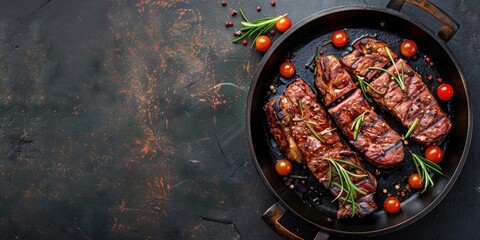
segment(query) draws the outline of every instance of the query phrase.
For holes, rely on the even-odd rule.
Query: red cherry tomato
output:
[[[281,64],[280,69],[280,73],[283,77],[288,78],[292,77],[295,73],[295,67],[293,63],[289,62],[284,62],[286,63]]]
[[[270,48],[272,44],[271,40],[268,36],[262,35],[259,35],[255,41],[255,45],[257,50],[261,52],[265,52]]]
[[[425,158],[432,162],[437,163],[441,162],[441,161],[443,157],[443,152],[440,147],[432,145],[433,146],[429,146],[425,151]]]
[[[277,162],[275,167],[277,172],[277,173],[283,176],[289,175],[292,170],[292,165],[289,160],[283,159],[278,161]]]
[[[444,101],[448,101],[453,97],[454,93],[453,87],[449,84],[442,84],[438,87],[437,91],[437,95],[440,100]]]
[[[402,55],[406,56],[407,57],[411,57],[415,55],[417,51],[417,46],[415,42],[411,40],[406,40],[401,44],[400,48]]]
[[[338,47],[342,47],[346,45],[348,41],[348,36],[345,31],[344,31],[338,30],[340,31],[335,31],[332,35],[331,40],[334,46]]]
[[[286,17],[281,17],[276,23],[276,27],[280,32],[284,32],[288,30],[291,26],[292,25],[290,19]]]
[[[401,204],[397,197],[387,197],[384,202],[384,209],[389,213],[395,213],[399,211],[401,206]]]
[[[423,182],[419,174],[415,173],[411,175],[410,176],[408,179],[408,183],[410,186],[411,187],[415,189],[419,189],[423,187]]]

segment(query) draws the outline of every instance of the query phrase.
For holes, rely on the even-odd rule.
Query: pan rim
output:
[[[265,54],[258,65],[253,79],[250,85],[247,101],[246,110],[246,125],[247,135],[250,153],[256,169],[261,178],[263,183],[271,193],[274,198],[278,201],[297,217],[307,222],[322,231],[343,235],[365,235],[370,236],[384,234],[403,228],[415,222],[423,217],[437,206],[441,202],[451,189],[459,176],[467,159],[470,147],[473,131],[473,119],[467,85],[464,74],[457,60],[444,41],[440,40],[431,30],[421,23],[416,22],[411,18],[398,11],[386,8],[367,6],[347,5],[328,9],[315,13],[303,19],[296,24],[288,31],[279,37]],[[387,227],[374,230],[364,231],[348,231],[329,228],[318,224],[303,216],[292,208],[273,188],[263,172],[259,163],[257,157],[253,144],[251,123],[252,125],[252,108],[255,86],[256,88],[260,76],[269,58],[272,54],[287,38],[305,25],[312,21],[335,13],[346,11],[375,11],[389,14],[402,19],[415,25],[421,29],[439,44],[450,58],[454,64],[454,66],[460,77],[465,95],[465,99],[467,107],[467,133],[464,146],[458,164],[455,169],[453,174],[435,199],[428,204],[425,208],[405,220],[393,225]]]

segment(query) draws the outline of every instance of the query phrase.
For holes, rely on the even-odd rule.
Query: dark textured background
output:
[[[340,5],[365,5],[386,6],[387,0],[341,1],[304,0],[300,1],[278,0],[275,9],[270,6],[270,1],[231,1],[223,8],[218,0],[80,0],[27,0],[19,1],[1,0],[0,9],[0,239],[270,239],[279,238],[259,217],[275,200],[261,181],[252,163],[246,140],[245,121],[246,95],[256,67],[263,55],[242,45],[232,45],[233,32],[239,25],[239,16],[232,18],[229,14],[232,9],[243,8],[251,18],[288,13],[294,23],[316,12]],[[479,133],[475,127],[471,151],[463,171],[453,188],[441,204],[419,221],[399,231],[374,239],[474,239],[480,235],[480,198]],[[459,22],[462,27],[448,44],[464,71],[474,112],[475,126],[479,124],[478,117],[480,54],[480,2],[473,0],[435,1],[434,2]],[[440,26],[433,18],[408,5],[401,11],[435,30]],[[236,24],[234,28],[225,28],[224,23],[231,20]],[[262,6],[262,12],[255,11],[256,6]]]

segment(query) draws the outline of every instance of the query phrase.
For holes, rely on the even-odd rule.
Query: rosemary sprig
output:
[[[318,57],[318,54],[319,50],[318,46],[316,46],[314,54],[311,56],[309,60],[305,66],[307,67],[305,68],[309,68],[315,61]]]
[[[328,128],[324,129],[321,133],[320,131],[320,135],[324,135],[328,133],[332,132],[336,130],[336,128]]]
[[[367,82],[365,81],[364,77],[362,77],[358,75],[355,76],[357,77],[359,84],[359,86],[364,96],[367,101],[372,102],[372,99],[368,97],[367,93],[367,87],[371,89],[376,93],[381,94],[379,95],[384,95],[386,92],[386,90],[385,90],[382,92],[376,89]]]
[[[353,183],[351,178],[358,178],[367,177],[367,174],[356,174],[352,172],[345,169],[342,164],[354,169],[364,171],[362,168],[355,164],[340,159],[330,158],[323,158],[329,162],[329,179],[328,186],[333,185],[341,190],[340,191],[336,198],[332,200],[332,202],[338,199],[340,200],[342,205],[348,203],[352,204],[352,216],[356,215],[355,214],[356,204],[355,200],[357,194],[365,195],[368,194],[358,187]],[[332,182],[332,165],[334,167],[340,183]],[[346,191],[346,197],[341,195]]]
[[[425,158],[411,152],[414,163],[417,171],[420,176],[423,183],[424,183],[424,187],[422,191],[422,194],[429,186],[433,187],[434,183],[429,174],[432,172],[435,172],[443,176],[444,174],[440,171],[442,171],[441,167],[435,163],[432,162]]]
[[[295,179],[307,179],[307,177],[306,176],[294,175],[289,175],[290,178]]]
[[[407,132],[404,136],[403,138],[406,139],[410,137],[410,136],[413,132],[417,125],[419,121],[419,118],[416,118],[413,123],[409,128]]]
[[[255,39],[259,36],[265,33],[271,29],[276,23],[277,21],[283,17],[287,16],[287,14],[282,15],[275,17],[269,17],[253,20],[255,21],[249,21],[242,10],[240,8],[239,11],[244,21],[240,22],[243,26],[240,30],[243,34],[239,37],[234,40],[233,43],[237,43],[242,40],[246,38],[251,36],[256,35]]]
[[[362,114],[355,118],[351,126],[351,130],[354,130],[354,139],[355,141],[358,135],[359,129],[361,122],[363,122],[365,114],[370,110],[365,110]]]
[[[310,131],[315,137],[316,138],[321,142],[325,142],[324,141],[313,128],[310,124],[309,122],[305,121],[304,122],[305,124]]]
[[[397,83],[402,91],[406,90],[405,89],[404,80],[404,65],[402,61],[402,70],[401,75],[390,52],[386,46],[386,52],[395,69],[395,70],[398,74],[398,76],[396,76],[391,72],[385,69],[376,67],[370,67],[367,69],[374,70],[378,70],[386,73],[390,75]]]
[[[303,119],[304,115],[303,104],[302,103],[302,99],[299,98],[298,102],[301,115],[301,117],[299,118]]]
[[[333,42],[331,41],[333,40],[329,40],[325,42],[321,45],[324,46],[325,46]]]

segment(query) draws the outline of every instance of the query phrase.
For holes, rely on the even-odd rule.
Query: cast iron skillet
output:
[[[247,130],[251,152],[258,172],[267,187],[279,201],[261,216],[269,224],[280,234],[288,238],[297,239],[300,238],[278,223],[287,210],[317,228],[319,232],[318,237],[330,234],[372,236],[397,230],[414,222],[429,212],[443,199],[455,182],[466,160],[472,134],[472,118],[464,76],[458,63],[445,44],[456,32],[458,24],[437,7],[425,0],[406,0],[406,1],[432,14],[444,24],[437,36],[424,26],[414,22],[408,17],[399,12],[405,0],[390,0],[386,9],[366,7],[342,7],[315,14],[297,24],[279,38],[265,55],[258,68],[250,89],[247,104]],[[271,84],[277,84],[281,93],[281,88],[288,84],[288,80],[278,79],[278,67],[287,58],[292,58],[297,68],[297,74],[312,85],[313,75],[303,68],[301,61],[305,61],[310,56],[304,56],[308,50],[326,40],[334,30],[345,29],[357,37],[365,33],[374,35],[390,44],[397,51],[402,39],[414,39],[418,46],[420,54],[427,54],[435,63],[435,67],[430,67],[420,60],[409,62],[425,78],[426,73],[440,76],[453,86],[455,93],[454,98],[448,103],[440,103],[450,116],[453,124],[452,132],[442,146],[446,154],[441,164],[445,176],[434,176],[435,185],[424,193],[412,192],[402,199],[402,210],[395,214],[387,214],[381,206],[385,197],[380,193],[381,188],[377,189],[376,200],[379,208],[372,216],[365,219],[339,220],[335,218],[336,204],[330,203],[331,198],[320,190],[311,196],[311,188],[322,187],[311,178],[307,187],[299,187],[294,190],[289,189],[284,179],[275,172],[274,161],[282,157],[268,133],[263,105],[270,99],[267,93]],[[397,183],[405,183],[405,177],[414,172],[411,159],[407,157],[401,169],[394,170],[394,176],[388,176],[388,171],[379,177],[379,182],[385,187]],[[385,117],[395,128],[401,130],[392,118]],[[408,147],[414,151],[421,152],[420,148],[411,143]],[[297,167],[295,171],[304,174],[305,170]],[[434,90],[434,85],[430,84],[431,90]]]

